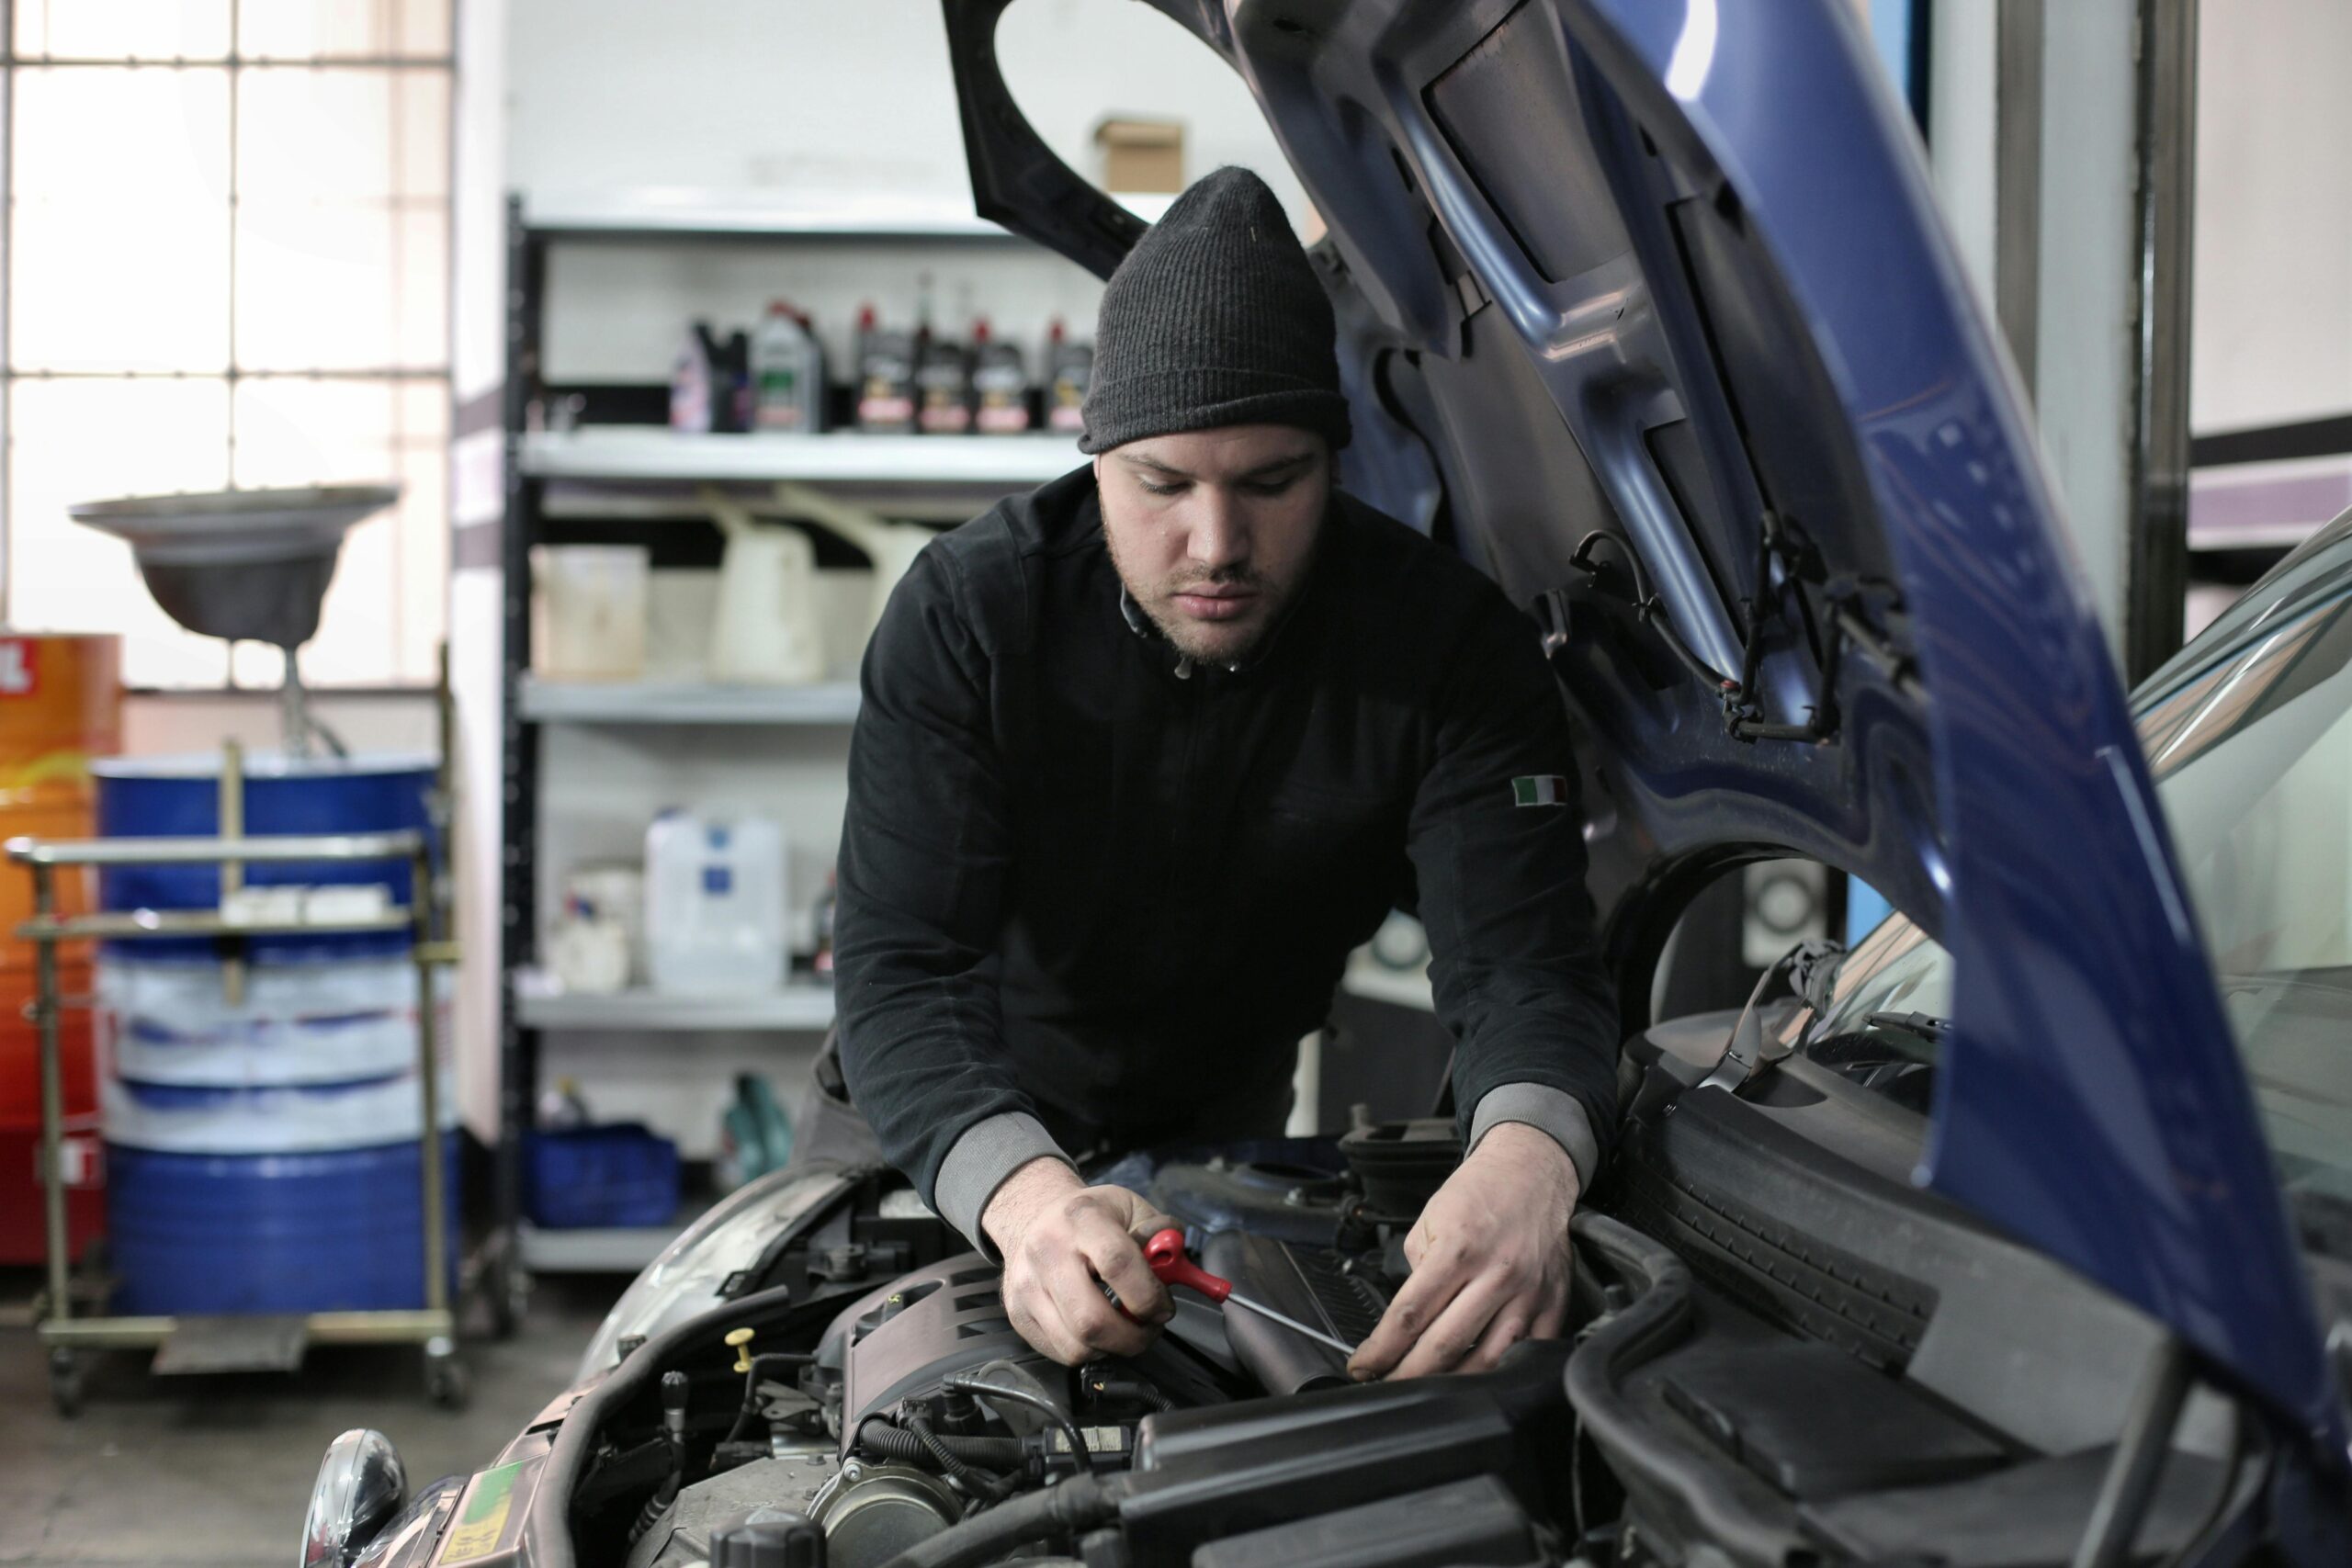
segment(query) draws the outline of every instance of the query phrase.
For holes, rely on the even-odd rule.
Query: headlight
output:
[[[330,1445],[317,1475],[305,1522],[301,1568],[346,1568],[402,1506],[406,1489],[403,1467],[390,1439],[375,1430],[361,1428],[345,1432]]]
[[[771,1243],[804,1217],[852,1187],[854,1179],[835,1170],[773,1172],[737,1190],[676,1237],[623,1293],[595,1334],[575,1376],[582,1382],[618,1363],[622,1340],[648,1337],[718,1303],[720,1290],[730,1277],[755,1263]]]

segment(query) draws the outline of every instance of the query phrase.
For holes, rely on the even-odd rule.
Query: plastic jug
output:
[[[641,677],[646,656],[650,551],[642,546],[579,546],[540,547],[534,554],[538,590],[536,669],[539,674],[555,680],[629,681]]]
[[[774,491],[778,507],[837,533],[869,557],[876,580],[865,629],[869,637],[899,581],[910,570],[917,555],[937,536],[933,531],[919,525],[890,523],[872,513],[803,486],[780,481]]]
[[[763,432],[813,434],[821,429],[824,408],[825,382],[821,352],[806,318],[784,300],[773,302],[752,344],[752,374],[756,398],[755,428]]]
[[[728,817],[673,810],[660,814],[647,830],[646,934],[650,981],[657,992],[697,996],[737,996],[772,992],[785,984],[787,955],[785,840],[775,821],[756,816]]]
[[[825,660],[816,592],[813,547],[803,534],[786,526],[761,526],[739,502],[707,486],[700,496],[727,536],[709,658],[710,677],[715,681],[768,684],[805,684],[823,679]]]

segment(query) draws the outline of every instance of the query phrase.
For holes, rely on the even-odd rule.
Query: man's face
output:
[[[1200,662],[1234,663],[1245,659],[1295,597],[1311,560],[1329,492],[1329,457],[1322,436],[1289,426],[1261,423],[1140,439],[1096,457],[1094,463],[1104,530],[1112,559],[1129,594],[1180,652]]]

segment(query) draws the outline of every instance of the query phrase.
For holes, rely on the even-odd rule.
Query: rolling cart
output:
[[[466,1398],[466,1379],[456,1353],[436,1070],[438,1024],[433,970],[456,961],[456,946],[435,929],[435,872],[426,834],[412,830],[322,837],[228,835],[211,838],[122,838],[89,840],[8,840],[5,852],[34,878],[35,915],[17,934],[35,944],[37,992],[29,1010],[39,1029],[47,1288],[37,1310],[39,1341],[48,1352],[53,1400],[62,1415],[75,1415],[82,1398],[81,1351],[153,1348],[189,1371],[296,1365],[309,1343],[414,1343],[424,1348],[425,1390],[435,1403],[455,1407]],[[305,1314],[207,1317],[74,1315],[62,1154],[64,1118],[57,943],[73,940],[382,932],[410,931],[418,998],[418,1070],[423,1118],[420,1139],[424,1303],[422,1309],[324,1312]],[[62,867],[210,863],[222,867],[224,889],[235,887],[243,866],[258,863],[406,861],[411,870],[411,906],[328,918],[242,919],[228,911],[139,909],[62,917],[57,911],[56,872]]]

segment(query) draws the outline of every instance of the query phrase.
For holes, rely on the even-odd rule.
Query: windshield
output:
[[[2336,596],[2269,631],[2224,660],[2141,708],[2138,725],[2235,1038],[2255,1087],[2267,1137],[2307,1231],[2335,1233],[2352,1198],[2352,596]],[[1827,1007],[1805,1033],[1804,1053],[1856,1080],[1924,1111],[1939,1033],[1930,1023],[1951,1015],[1951,961],[1944,950],[1899,912],[1880,924],[1845,960]]]

